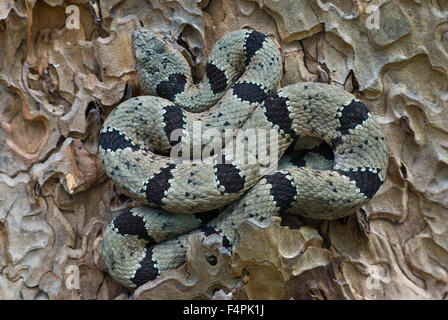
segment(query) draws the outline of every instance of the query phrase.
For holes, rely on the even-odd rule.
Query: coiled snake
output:
[[[145,95],[129,99],[113,110],[102,127],[99,140],[99,156],[108,175],[126,194],[138,201],[140,205],[116,217],[106,229],[103,240],[102,255],[111,275],[121,284],[132,288],[154,279],[164,270],[175,268],[184,263],[188,234],[201,231],[205,236],[218,233],[222,235],[223,246],[230,249],[234,240],[234,230],[242,220],[250,218],[261,220],[284,213],[298,214],[315,219],[333,219],[348,215],[363,206],[377,191],[385,179],[387,160],[387,151],[384,137],[377,122],[364,104],[342,89],[327,84],[313,83],[299,83],[275,90],[281,75],[282,67],[279,50],[272,40],[263,33],[253,30],[242,30],[231,32],[219,40],[211,51],[203,80],[197,84],[193,83],[190,68],[186,60],[169,40],[153,36],[148,30],[139,30],[133,34],[133,47],[138,78]],[[289,148],[301,149],[298,141],[307,141],[309,154],[300,153],[272,172],[263,172],[266,166],[262,161],[249,162],[230,156],[233,147],[215,153],[211,152],[208,161],[179,161],[168,155],[177,145],[191,147],[190,143],[206,148],[206,141],[200,141],[194,131],[195,125],[202,131],[213,129],[219,143],[224,140],[226,129],[258,129],[277,133],[277,150],[280,158]],[[321,141],[332,149],[322,153],[329,165],[313,164],[313,155],[323,150]],[[274,138],[266,138],[267,150],[274,145]],[[246,143],[244,152],[250,152],[254,149]]]

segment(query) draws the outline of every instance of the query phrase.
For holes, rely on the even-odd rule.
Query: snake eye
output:
[[[165,46],[163,42],[157,39],[154,39],[154,43],[155,41],[153,48],[156,54],[161,54],[165,52]]]
[[[135,52],[135,56],[136,60],[144,63],[145,62],[149,61],[151,55],[151,51],[149,50],[145,50],[145,49],[140,47],[136,47]]]

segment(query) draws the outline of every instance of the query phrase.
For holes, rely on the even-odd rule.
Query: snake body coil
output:
[[[162,271],[175,268],[184,263],[188,234],[201,231],[205,236],[218,233],[222,235],[224,246],[230,249],[234,240],[234,230],[241,221],[248,218],[261,220],[283,213],[299,214],[316,219],[334,219],[353,213],[373,197],[385,179],[387,160],[387,150],[383,135],[378,124],[364,104],[348,93],[334,86],[316,83],[299,83],[274,90],[281,75],[280,54],[275,44],[265,34],[252,30],[242,30],[229,33],[219,40],[211,52],[203,80],[197,85],[192,82],[190,67],[179,51],[167,40],[152,36],[149,31],[141,30],[134,33],[133,42],[138,78],[146,96],[135,97],[120,104],[107,118],[100,132],[99,154],[107,174],[127,194],[142,205],[115,217],[105,232],[102,248],[102,255],[111,275],[122,284],[129,287],[135,287],[156,278]],[[226,158],[231,150],[227,148],[202,162],[178,161],[167,155],[177,145],[199,144],[204,149],[206,143],[195,138],[194,129],[198,123],[201,130],[214,129],[219,136],[219,141],[224,140],[225,129],[246,129],[275,130],[278,134],[278,151],[279,157],[298,140],[314,137],[330,146],[334,154],[324,156],[331,160],[326,168],[311,164],[305,167],[295,158],[287,165],[265,176],[262,164]],[[321,148],[321,144],[308,140],[316,146],[309,151],[311,155]],[[266,140],[268,150],[274,141]],[[171,139],[177,131],[177,138]]]

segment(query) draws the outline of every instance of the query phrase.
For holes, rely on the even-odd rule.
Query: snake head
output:
[[[167,45],[165,41],[157,37],[152,33],[148,30],[142,29],[135,32],[132,37],[133,48],[135,57],[137,62],[146,63],[152,58],[162,55],[167,52]]]
[[[190,72],[190,68],[186,60],[175,46],[173,38],[169,36],[155,35],[149,30],[142,29],[135,31],[132,37],[133,51],[135,58],[137,75],[140,85],[146,95],[158,95],[157,90],[157,86],[163,81],[167,81],[173,73],[188,75]]]

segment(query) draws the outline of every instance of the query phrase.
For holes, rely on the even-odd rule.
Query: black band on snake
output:
[[[264,34],[254,30],[242,30],[231,32],[219,40],[211,52],[203,80],[194,85],[187,61],[169,40],[153,36],[148,30],[139,30],[132,36],[138,78],[145,95],[127,100],[112,111],[102,127],[99,140],[99,156],[108,175],[124,192],[141,204],[111,221],[104,235],[101,255],[111,275],[123,285],[133,288],[159,276],[161,272],[178,267],[185,262],[187,238],[191,233],[202,232],[205,236],[218,233],[222,235],[223,246],[231,249],[235,237],[234,230],[243,219],[256,219],[260,221],[279,214],[297,214],[316,219],[334,219],[349,215],[362,206],[373,197],[385,179],[387,164],[387,150],[384,137],[373,115],[364,104],[349,93],[335,86],[316,83],[299,83],[275,90],[281,76],[282,65],[280,52],[272,40]],[[199,145],[200,151],[206,148],[209,141],[198,139],[194,131],[215,130],[215,141],[224,143],[227,129],[237,129],[276,132],[278,157],[282,156],[288,148],[297,150],[296,156],[282,157],[277,170],[266,173],[266,165],[259,161],[246,161],[230,156],[234,148],[226,146],[222,151],[211,153],[207,161],[183,161],[170,157],[170,152],[179,145],[192,149],[191,145]],[[268,151],[274,145],[272,136],[264,142]],[[243,152],[253,152],[253,146],[246,144]]]

